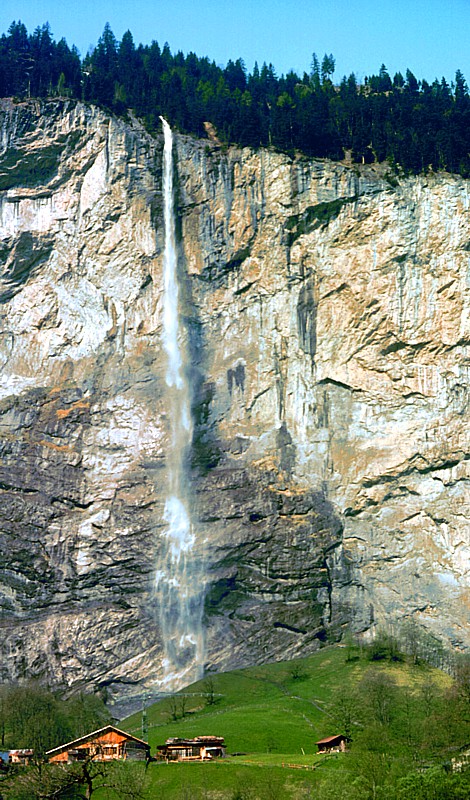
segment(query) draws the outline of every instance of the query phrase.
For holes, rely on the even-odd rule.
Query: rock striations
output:
[[[218,669],[309,652],[351,625],[356,632],[411,618],[455,648],[469,647],[470,183],[446,174],[395,180],[378,167],[355,168],[267,151],[223,149],[216,143],[175,137],[182,309],[192,363],[190,374],[194,423],[191,471],[192,508],[207,567],[206,622],[208,664]],[[2,100],[0,172],[0,505],[2,678],[35,676],[54,684],[107,686],[112,695],[155,684],[161,675],[162,645],[153,586],[161,547],[169,425],[165,397],[165,366],[161,343],[163,237],[162,138],[153,139],[132,119],[125,123],[97,109],[66,101],[15,104]]]

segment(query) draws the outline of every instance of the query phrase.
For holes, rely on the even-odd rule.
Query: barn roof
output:
[[[316,742],[317,745],[322,744],[327,744],[339,739],[345,739],[349,738],[347,737],[343,734],[337,734],[332,736],[326,737]]]
[[[224,738],[215,736],[204,735],[193,738],[185,738],[173,737],[166,740],[164,744],[157,746],[157,749],[163,749],[169,747],[176,747],[195,745],[205,745],[214,744],[218,746],[225,746]]]
[[[138,738],[111,725],[107,725],[84,736],[78,738],[72,741],[50,750],[46,752],[46,756],[54,755],[69,749],[69,748],[78,746],[103,735],[109,732],[114,732],[123,736],[127,739],[145,745],[145,747],[149,747],[148,743]]]
[[[207,741],[216,741],[223,742],[225,738],[221,737],[206,735],[198,736],[194,738],[178,737],[172,737],[166,740],[165,744],[172,744],[184,742],[190,742],[192,743],[197,742],[197,743],[201,742],[203,743]]]

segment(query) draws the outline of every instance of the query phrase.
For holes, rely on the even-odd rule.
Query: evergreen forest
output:
[[[354,74],[343,78],[338,85],[333,83],[335,60],[332,54],[325,54],[321,60],[314,52],[309,71],[300,76],[293,71],[278,77],[272,64],[255,65],[252,72],[248,72],[242,59],[229,60],[225,67],[194,53],[172,53],[168,44],[136,45],[130,30],[118,41],[107,23],[97,45],[82,58],[75,46],[70,47],[64,38],[56,42],[48,24],[37,27],[31,34],[20,20],[11,24],[7,33],[0,36],[0,96],[17,98],[68,97],[99,105],[119,115],[125,115],[131,111],[142,120],[150,132],[159,128],[159,115],[163,116],[180,132],[206,137],[209,122],[220,143],[253,147],[268,146],[291,153],[300,152],[312,157],[340,160],[346,158],[356,163],[388,162],[391,169],[405,174],[444,170],[470,178],[470,95],[464,75],[458,69],[451,85],[443,78],[432,81],[420,80],[408,69],[390,76],[385,65],[359,85]]]

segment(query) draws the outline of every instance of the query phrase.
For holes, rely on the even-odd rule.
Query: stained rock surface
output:
[[[219,669],[309,652],[351,625],[356,632],[412,618],[452,647],[469,648],[469,568],[470,246],[469,181],[447,175],[393,179],[379,166],[356,168],[265,151],[240,150],[176,135],[175,152],[181,297],[195,427],[188,482],[194,525],[207,567],[206,619],[208,664]],[[151,138],[135,120],[119,121],[97,109],[66,101],[16,104],[2,100],[0,168],[0,549],[0,617],[3,678],[37,676],[53,684],[107,686],[113,697],[153,686],[161,674],[162,645],[153,586],[162,541],[169,425],[165,392],[165,361],[161,344],[163,231],[161,138]]]

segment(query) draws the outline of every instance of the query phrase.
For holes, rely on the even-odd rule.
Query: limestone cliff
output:
[[[308,652],[349,625],[358,631],[411,617],[456,648],[469,647],[469,513],[470,230],[468,181],[447,175],[389,180],[378,167],[354,168],[266,151],[229,149],[179,136],[176,142],[180,263],[195,424],[191,471],[192,507],[207,566],[206,613],[208,664],[221,668]],[[54,683],[104,685],[118,693],[138,682],[149,685],[159,677],[162,651],[152,585],[159,556],[169,428],[165,405],[164,362],[160,340],[163,221],[161,190],[162,140],[149,137],[136,121],[121,122],[96,109],[62,101],[16,105],[4,100],[1,109],[0,202],[0,395],[0,505],[2,668],[3,676],[35,675]]]

